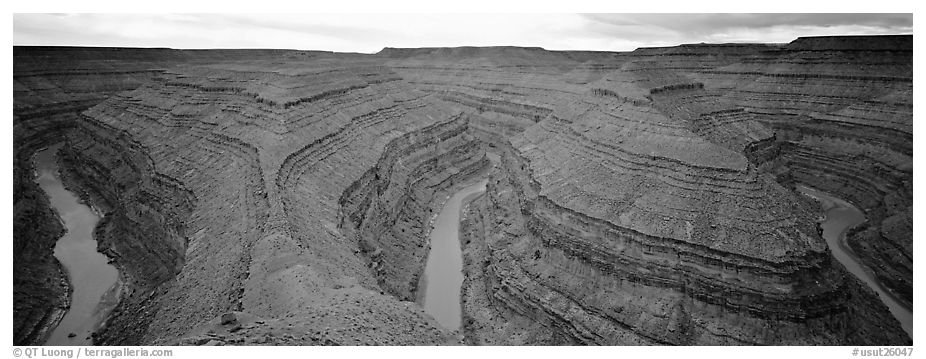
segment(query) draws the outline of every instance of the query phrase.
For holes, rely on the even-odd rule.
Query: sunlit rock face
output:
[[[912,52],[910,36],[859,38],[803,38],[786,45],[686,45],[621,53],[552,51],[516,47],[388,49],[374,55],[276,50],[222,50],[15,48],[14,55],[14,341],[39,344],[67,296],[67,281],[48,249],[61,234],[53,213],[31,177],[30,155],[46,145],[64,141],[61,162],[66,183],[107,214],[96,230],[97,239],[128,281],[119,305],[93,340],[100,344],[444,344],[733,344],[893,345],[911,342],[878,298],[834,261],[816,227],[817,207],[792,190],[798,182],[839,195],[865,209],[870,220],[851,234],[848,241],[889,288],[912,299]],[[488,177],[487,192],[468,205],[460,233],[464,253],[463,332],[447,332],[414,303],[428,251],[427,231],[444,198],[463,185]],[[241,322],[222,319],[234,312]]]

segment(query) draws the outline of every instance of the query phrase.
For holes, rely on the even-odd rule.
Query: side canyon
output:
[[[912,310],[913,296],[912,252],[913,36],[838,36],[800,38],[786,44],[695,44],[621,52],[557,51],[523,47],[387,48],[373,55],[291,50],[190,50],[126,48],[14,47],[14,222],[14,345],[43,345],[69,307],[72,284],[52,250],[66,230],[35,179],[34,154],[60,144],[57,163],[63,184],[104,215],[93,231],[99,249],[120,271],[119,302],[91,339],[97,345],[454,345],[912,345],[912,340],[875,293],[834,259],[819,227],[820,205],[797,191],[803,185],[843,199],[864,212],[867,220],[846,233],[848,246],[886,290]],[[431,222],[451,194],[480,180],[487,183],[485,193],[467,201],[460,226],[463,272],[461,329],[448,331],[416,304],[428,254]]]

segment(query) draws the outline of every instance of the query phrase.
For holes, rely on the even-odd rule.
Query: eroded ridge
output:
[[[801,38],[776,51],[702,74],[723,97],[745,108],[776,133],[780,156],[766,158],[766,170],[777,175],[783,183],[803,183],[838,195],[865,210],[868,221],[848,235],[850,245],[883,284],[912,306],[912,44],[912,36],[886,36],[872,38],[841,37]]]

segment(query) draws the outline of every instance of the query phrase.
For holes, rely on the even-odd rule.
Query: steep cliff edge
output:
[[[508,132],[508,137],[494,142],[510,150],[494,187],[491,181],[486,199],[469,214],[475,227],[464,228],[467,279],[464,285],[464,312],[467,341],[474,344],[586,343],[611,344],[747,344],[906,343],[910,341],[877,298],[831,258],[813,223],[815,207],[775,181],[789,178],[767,165],[788,155],[780,138],[788,138],[759,113],[732,98],[719,96],[712,70],[780,50],[782,46],[695,46],[643,50],[615,58],[610,66],[587,66],[579,82],[575,71],[561,71],[558,67],[521,65],[518,56],[492,58],[497,49],[474,54],[469,50],[458,63],[444,60],[448,51],[418,52],[392,65],[412,83],[438,93],[476,115],[480,124],[494,124],[496,119],[525,118],[539,123]],[[723,323],[739,322],[736,330]]]
[[[480,218],[483,227],[466,233],[468,246],[485,246],[484,258],[468,257],[468,272],[483,273],[484,284],[471,284],[471,288],[484,287],[485,304],[507,318],[512,312],[542,324],[543,328],[499,328],[496,317],[484,315],[486,308],[474,305],[469,313],[476,343],[520,343],[520,338],[553,337],[539,343],[603,344],[610,345],[668,344],[682,345],[870,343],[906,343],[905,335],[896,324],[884,327],[894,319],[872,293],[831,259],[810,224],[804,226],[809,232],[802,236],[811,246],[802,253],[780,252],[785,258],[756,257],[757,253],[729,249],[719,250],[716,246],[733,243],[721,240],[710,244],[686,244],[686,237],[672,239],[673,233],[665,231],[680,219],[676,215],[661,215],[652,223],[661,233],[653,235],[584,214],[554,202],[539,183],[523,179],[540,167],[517,158],[513,149],[502,161],[505,170],[493,175],[486,201],[466,216]],[[702,213],[681,223],[692,231],[723,231],[730,240],[738,238],[735,221]],[[774,246],[773,237],[753,237],[750,248]],[[588,193],[570,195],[578,200],[592,196]],[[730,188],[718,188],[717,199]],[[795,209],[811,216],[811,207],[805,209]]]
[[[372,310],[396,325],[412,325],[405,338],[393,337],[399,343],[442,343],[449,339],[416,307],[401,303],[414,298],[414,285],[424,252],[422,237],[402,229],[422,228],[428,215],[412,211],[435,206],[436,195],[483,168],[487,163],[468,131],[465,118],[434,105],[425,95],[403,87],[387,69],[364,64],[331,66],[323,63],[314,66],[268,70],[267,63],[218,65],[175,65],[134,90],[116,94],[79,116],[70,131],[63,161],[68,181],[108,215],[95,232],[103,250],[114,258],[130,288],[95,340],[103,345],[160,342],[177,337],[226,312],[243,311],[276,319],[312,311],[344,310],[348,313]],[[385,225],[396,233],[391,239],[370,236]],[[396,204],[408,205],[407,219],[393,213]],[[346,305],[363,296],[370,306]],[[355,209],[347,208],[353,201],[361,205]],[[347,212],[354,220],[338,217]]]
[[[377,164],[345,190],[339,201],[342,215],[339,228],[346,233],[357,232],[361,253],[369,260],[381,287],[402,300],[416,301],[420,279],[429,247],[427,237],[431,218],[439,211],[442,197],[448,195],[455,185],[463,184],[487,168],[489,162],[475,138],[467,132],[467,121],[462,115],[444,123],[439,123],[396,139],[390,142]]]
[[[776,133],[773,145],[779,153],[756,163],[764,169],[776,175],[783,184],[803,183],[837,195],[865,210],[868,221],[849,235],[849,244],[883,283],[912,307],[912,146],[913,142],[912,63],[912,36],[889,36],[857,37],[834,37],[801,38],[778,50],[751,57],[746,61],[697,74],[712,92],[744,109]]]
[[[31,155],[26,157],[14,156],[14,169],[13,176],[14,190],[13,219],[13,328],[15,345],[26,345],[44,342],[46,336],[63,316],[69,304],[69,287],[66,273],[60,263],[53,256],[54,243],[63,235],[65,230],[58,216],[51,207],[47,197],[34,181],[34,169]],[[51,143],[37,143],[31,153]],[[23,145],[19,148],[25,149],[29,145]]]
[[[129,60],[125,61],[110,53],[105,54],[73,48],[28,48],[14,47],[14,98],[13,119],[14,153],[13,162],[14,226],[13,230],[14,284],[14,344],[19,345],[41,344],[63,316],[69,304],[69,288],[64,270],[53,256],[54,243],[65,233],[60,220],[50,205],[45,194],[35,183],[32,156],[38,150],[63,141],[76,124],[79,113],[93,106],[114,93],[137,87],[152,77],[158,71],[144,64]],[[151,62],[158,58],[154,52],[140,56]]]

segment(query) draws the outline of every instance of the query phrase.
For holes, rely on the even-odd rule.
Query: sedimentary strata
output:
[[[35,182],[32,157],[38,150],[63,141],[71,130],[77,125],[79,113],[95,105],[113,93],[134,88],[157,72],[139,61],[154,54],[132,51],[119,51],[99,53],[78,48],[14,48],[14,122],[13,126],[14,140],[13,178],[14,208],[13,248],[14,260],[14,344],[21,345],[42,343],[64,314],[69,304],[69,288],[65,271],[53,256],[54,243],[65,233],[60,220]],[[121,61],[119,54],[131,54],[138,57],[133,61]]]
[[[850,246],[885,285],[912,306],[912,90],[912,37],[885,36],[876,38],[854,37],[801,38],[768,55],[758,56],[742,63],[719,68],[704,75],[722,96],[755,115],[756,119],[775,131],[780,153],[761,162],[767,171],[787,178],[787,182],[799,182],[836,194],[865,210],[868,221],[849,236]],[[735,76],[739,85],[727,89],[728,79]]]
[[[276,50],[221,50],[16,48],[14,59],[14,342],[38,344],[67,300],[67,283],[50,250],[62,231],[31,176],[31,155],[46,145],[64,141],[60,161],[66,184],[107,215],[94,232],[101,250],[114,260],[126,285],[119,305],[93,339],[99,344],[453,344],[462,339],[442,329],[414,303],[428,250],[427,226],[446,196],[462,185],[488,175],[487,193],[470,202],[461,230],[464,253],[463,342],[470,344],[782,344],[879,345],[910,344],[910,340],[877,297],[835,262],[815,227],[815,203],[792,192],[798,182],[837,194],[865,209],[870,221],[850,235],[850,243],[889,288],[912,299],[912,57],[905,37],[800,39],[788,45],[687,45],[622,53],[548,51],[537,48],[386,49],[374,55]]]

